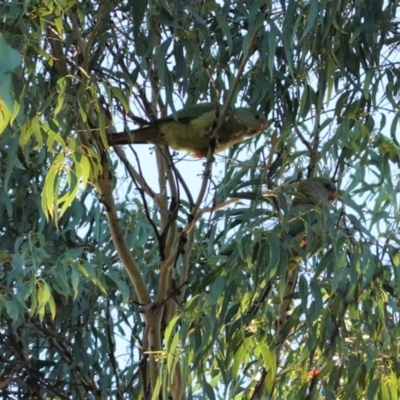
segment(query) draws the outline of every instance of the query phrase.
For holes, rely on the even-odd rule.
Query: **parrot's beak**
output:
[[[267,127],[267,123],[265,122],[260,122],[257,129],[257,132],[262,132]]]
[[[337,199],[338,198],[337,196],[337,192],[332,192],[329,197],[329,200],[333,201]]]

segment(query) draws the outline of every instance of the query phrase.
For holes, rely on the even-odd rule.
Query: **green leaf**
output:
[[[61,152],[57,155],[52,164],[47,174],[46,173],[45,181],[42,198],[41,200],[42,208],[47,218],[53,218],[56,216],[57,210],[58,193],[57,189],[59,185],[60,178],[59,175],[61,170],[62,170],[65,159],[64,153]]]
[[[79,294],[79,289],[80,275],[78,271],[74,268],[73,268],[71,272],[71,281],[74,292],[74,296],[76,299]]]
[[[130,109],[129,102],[125,94],[120,88],[116,87],[111,87],[110,89],[113,95],[120,101],[123,106],[126,113],[129,113]]]
[[[2,119],[0,122],[0,126],[4,126],[3,127],[2,131],[10,119],[10,114],[12,110],[13,101],[11,93],[11,80],[12,76],[10,72],[7,72],[0,74],[0,111],[2,115]],[[0,65],[1,68],[1,62]]]
[[[307,20],[307,24],[302,35],[301,40],[303,40],[306,36],[314,27],[316,20],[318,16],[319,8],[319,1],[317,0],[310,0],[309,3],[309,11]]]
[[[131,13],[133,20],[133,32],[136,40],[138,40],[138,34],[146,13],[148,4],[148,0],[135,0],[133,1],[131,0],[127,2],[131,8]]]
[[[216,20],[217,18],[219,28],[221,29],[227,42],[229,50],[229,54],[232,54],[233,44],[231,33],[227,20],[226,16],[224,16],[220,14],[216,14]]]
[[[4,74],[13,70],[18,67],[21,63],[21,58],[17,51],[10,47],[2,35],[0,33],[0,53],[2,56],[0,62],[0,84],[4,78]],[[1,90],[0,94],[2,94]]]
[[[277,27],[273,22],[270,26],[270,30],[268,33],[268,66],[271,78],[272,78],[273,75],[275,70],[275,57],[278,40],[277,40],[281,33]]]

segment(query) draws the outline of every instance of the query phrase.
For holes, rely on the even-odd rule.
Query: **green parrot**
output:
[[[155,121],[147,126],[134,130],[129,133],[116,133],[109,135],[109,145],[122,145],[136,143],[150,143],[160,145],[166,144],[176,150],[181,150],[190,152],[196,158],[206,157],[209,148],[210,140],[210,135],[215,123],[216,111],[216,107],[214,103],[203,103],[196,105],[186,107],[176,113],[176,120],[172,115]],[[255,136],[261,133],[267,127],[267,121],[265,116],[248,108],[235,108],[230,110],[217,136],[217,142],[215,152],[220,152],[226,150],[231,146],[242,141],[246,138]]]
[[[329,225],[329,216],[330,202],[337,198],[337,190],[336,186],[331,179],[322,177],[313,177],[300,182],[297,186],[297,192],[290,211],[288,223],[284,226],[280,224],[273,230],[282,232],[282,241],[289,237],[295,240],[299,249],[307,257],[309,257],[323,247],[325,234]],[[289,308],[292,300],[291,297],[297,282],[297,278],[302,257],[294,248],[288,251],[289,264],[286,278],[280,281],[283,286],[281,291],[282,299],[278,312],[276,338],[277,352],[289,333],[285,327],[289,317]],[[267,376],[268,371],[263,369],[260,376],[251,398],[253,400],[272,396],[272,393],[265,393],[265,387],[264,382]],[[261,293],[258,302],[251,308],[256,311],[259,303],[265,299],[270,289],[270,285],[267,285]],[[307,239],[311,239],[311,244],[307,243]]]
[[[304,233],[306,220],[309,225],[313,225],[313,230],[318,229],[319,227],[320,218],[330,207],[330,202],[337,198],[337,192],[336,185],[329,178],[321,177],[314,177],[298,182],[296,196],[293,201],[289,216],[290,220],[288,227],[288,234],[294,237]],[[318,227],[314,225],[318,223]]]
[[[331,179],[323,177],[313,177],[300,182],[297,187],[296,197],[293,202],[289,215],[289,221],[286,228],[289,236],[295,239],[297,246],[302,249],[303,255],[310,257],[323,247],[325,242],[325,233],[327,232],[329,224],[329,215],[330,203],[337,198],[337,190],[336,186]],[[285,336],[281,335],[281,331],[288,318],[288,312],[291,301],[290,297],[294,290],[297,281],[297,277],[302,256],[294,249],[288,250],[289,264],[288,272],[286,278],[282,283],[284,284],[282,295],[283,299],[279,309],[278,316],[277,343],[281,343]]]

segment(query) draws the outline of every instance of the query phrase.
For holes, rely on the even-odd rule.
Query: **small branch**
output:
[[[111,366],[116,380],[117,396],[118,400],[123,398],[123,392],[120,383],[119,375],[118,370],[118,364],[115,355],[115,341],[113,335],[113,331],[111,327],[112,323],[110,308],[110,296],[108,294],[106,304],[106,333],[108,345],[108,351],[107,351],[110,361]]]
[[[152,219],[149,210],[147,202],[145,197],[145,193],[149,194],[154,200],[157,197],[147,184],[140,169],[140,164],[136,153],[131,146],[131,149],[135,156],[139,167],[139,173],[135,170],[126,158],[126,156],[124,152],[120,146],[116,146],[115,149],[116,153],[127,169],[132,179],[132,180],[142,199],[142,202],[146,217],[149,223],[152,226],[155,236],[159,241],[161,237],[156,225]]]
[[[103,171],[102,175],[97,182],[101,193],[102,201],[105,206],[106,217],[108,222],[110,231],[114,245],[121,261],[133,284],[140,303],[144,305],[149,304],[151,300],[147,287],[144,281],[139,268],[134,259],[128,247],[124,238],[124,232],[120,226],[115,203],[112,193],[112,184],[111,173],[109,168],[109,164],[104,155],[103,155],[102,163]]]
[[[294,127],[297,135],[303,144],[304,144],[308,151],[311,157],[312,152],[312,148],[310,144],[305,138],[298,127],[299,126],[295,123]]]
[[[158,175],[159,193],[155,198],[160,212],[161,228],[161,232],[165,229],[168,219],[168,202],[166,190],[167,184],[168,169],[164,161],[164,151],[167,151],[165,147],[163,148],[160,146],[156,146],[156,158]]]
[[[165,238],[165,250],[167,254],[170,248],[171,249],[175,240],[176,234],[176,230],[170,228],[176,225],[176,221],[178,213],[179,205],[180,201],[179,188],[176,182],[173,163],[171,156],[166,145],[164,150],[163,155],[167,156],[164,160],[165,168],[168,174],[167,177],[167,181],[169,185],[170,191],[170,201],[168,213],[168,219],[167,223],[162,232],[162,234]]]
[[[53,64],[55,69],[56,69],[57,73],[60,78],[65,77],[69,74],[69,71],[66,62],[65,56],[63,52],[63,45],[64,39],[54,28],[49,25],[47,28],[47,35],[51,48],[51,56],[53,60]]]
[[[200,210],[199,211],[196,216],[196,221],[202,216],[207,213],[212,213],[223,209],[233,204],[235,204],[241,202],[241,199],[233,198],[235,199],[232,199],[216,205],[212,207],[207,207]]]
[[[191,223],[196,220],[196,216],[205,195],[208,184],[208,179],[211,174],[212,168],[212,164],[214,160],[213,149],[209,147],[206,161],[205,166],[204,174],[202,182],[198,196],[193,208],[190,214],[188,223],[184,228],[182,233],[186,233],[193,228],[194,224]]]
[[[185,193],[188,199],[189,207],[191,210],[194,205],[193,197],[192,196],[187,185],[179,171],[172,162],[172,167],[174,171],[176,177],[178,181],[182,186]]]
[[[312,151],[311,149],[310,156],[310,165],[309,163],[307,178],[311,177],[314,173],[315,167],[317,164],[320,158],[319,150],[320,142],[320,112],[317,110],[315,117],[314,129],[312,134],[313,138]]]
[[[275,153],[276,155],[276,150],[278,142],[277,137],[278,136],[277,133],[276,129],[272,132],[271,139],[271,148],[270,148],[268,157],[265,163],[265,169],[269,170],[273,163],[273,157]]]
[[[145,180],[142,173],[140,169],[140,164],[138,163],[139,168],[139,172],[136,171],[127,158],[125,153],[121,146],[114,146],[114,150],[119,158],[126,168],[132,180],[137,183],[141,187],[139,188],[150,197],[154,200],[155,194]],[[136,159],[138,159],[137,154],[131,145],[130,148],[134,154]]]
[[[297,281],[300,266],[299,268],[298,262],[295,266],[289,262],[289,268],[287,274],[286,273],[285,285],[282,296],[282,301],[279,307],[277,321],[277,337],[276,341],[277,351],[277,360],[279,359],[278,355],[278,351],[286,338],[286,335],[282,335],[282,331],[286,324],[289,318],[288,315],[290,305],[293,300],[289,298],[294,291]]]
[[[187,242],[185,251],[182,257],[182,262],[180,280],[180,285],[178,285],[182,288],[180,292],[177,296],[178,305],[179,303],[180,305],[182,301],[185,293],[185,285],[188,280],[189,268],[190,266],[189,261],[194,242],[194,230],[192,230],[188,233],[187,238]]]
[[[272,286],[272,281],[269,281],[263,289],[257,299],[252,302],[248,311],[248,315],[255,316],[260,308],[261,304],[263,304],[271,290]]]

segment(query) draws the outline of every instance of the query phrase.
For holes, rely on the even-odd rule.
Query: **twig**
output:
[[[110,361],[113,372],[116,380],[117,398],[119,399],[123,398],[122,389],[120,385],[120,382],[118,370],[118,364],[115,355],[115,340],[113,340],[113,333],[111,328],[112,320],[110,310],[110,297],[108,294],[106,304],[106,327],[108,347],[108,351],[107,351]]]
[[[117,155],[126,168],[133,182],[137,182],[137,184],[141,187],[139,188],[154,200],[155,194],[147,183],[144,178],[140,168],[140,163],[138,163],[139,172],[136,171],[127,158],[125,153],[121,146],[114,146],[114,149]],[[130,146],[131,149],[134,154],[135,158],[138,160],[137,154],[134,149]]]
[[[210,213],[218,211],[227,207],[233,204],[235,204],[241,201],[241,199],[235,198],[233,199],[232,199],[216,205],[212,207],[207,207],[200,210],[199,211],[196,216],[196,220],[197,220],[202,216],[207,213]]]
[[[312,152],[312,148],[310,144],[305,138],[298,127],[297,123],[295,123],[294,127],[297,135],[301,141],[306,147],[311,157]]]
[[[310,178],[309,177],[313,176],[316,164],[318,163],[320,157],[318,149],[319,149],[320,143],[320,113],[318,109],[315,116],[314,129],[312,134],[313,138],[313,142],[312,147],[310,154],[310,164],[309,164],[307,177]]]

